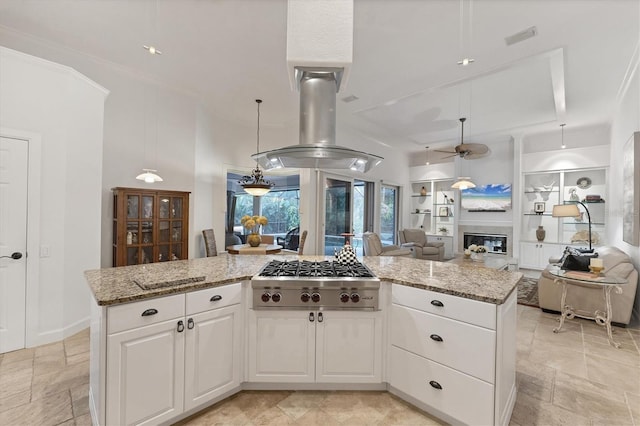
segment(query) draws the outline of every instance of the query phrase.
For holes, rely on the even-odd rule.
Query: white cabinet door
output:
[[[325,311],[318,313],[316,337],[316,382],[345,383],[381,383],[382,329],[382,312]]]
[[[563,249],[562,245],[558,244],[527,242],[520,242],[520,253],[519,266],[523,268],[534,269],[544,269],[548,265],[550,257],[560,257]]]
[[[249,310],[249,382],[313,382],[315,374],[315,323],[318,313],[306,311],[261,311]]]
[[[174,319],[109,335],[107,339],[107,362],[106,423],[112,425],[157,424],[171,419],[183,412],[184,368],[184,332],[179,331],[178,322],[184,327],[184,319]]]
[[[241,341],[241,308],[239,304],[187,316],[187,323],[185,350],[185,411],[201,405],[226,392],[240,385]]]

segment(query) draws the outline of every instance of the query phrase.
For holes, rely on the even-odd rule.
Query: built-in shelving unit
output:
[[[572,245],[581,246],[588,245],[588,231],[589,221],[582,205],[577,208],[583,213],[581,218],[557,218],[552,216],[553,206],[557,204],[570,203],[578,200],[586,205],[591,216],[591,222],[593,245],[600,245],[604,244],[607,216],[607,168],[594,168],[592,169],[567,170],[527,173],[523,175],[523,186],[521,232],[521,258],[526,253],[528,245],[535,246],[540,250],[546,251],[540,258],[539,266],[544,267],[549,260],[545,258],[549,252],[557,253],[566,245]],[[541,225],[547,233],[543,241],[538,241],[536,237],[536,231]],[[588,196],[600,196],[598,201],[591,200],[587,201]],[[538,210],[543,207],[542,213]],[[552,244],[558,247],[549,247]]]
[[[447,233],[443,235],[453,236],[455,232],[454,219],[454,204],[453,200],[454,192],[451,188],[452,180],[433,180],[431,181],[420,181],[412,183],[411,225],[407,227],[424,229],[427,234],[436,235],[440,235],[440,228],[447,228]],[[427,193],[424,195],[420,193],[423,187]]]

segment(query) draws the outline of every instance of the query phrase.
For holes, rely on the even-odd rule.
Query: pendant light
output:
[[[136,179],[149,183],[162,182],[163,180],[157,173],[156,175],[157,169],[151,169],[143,168],[143,173],[136,176]],[[155,124],[156,130],[154,151],[155,149],[155,162],[157,168],[157,152],[158,130],[158,94],[159,88],[156,88],[154,109],[155,113]],[[154,34],[154,38],[158,38],[157,33],[158,5],[156,0],[153,18],[153,27],[152,31]],[[152,45],[143,45],[143,48],[148,51],[152,55],[159,55],[163,53]],[[145,136],[145,158],[147,154],[146,145],[147,147],[147,121],[145,116],[144,124]]]
[[[429,146],[426,146],[426,158],[425,165],[430,165],[429,156]]]
[[[238,182],[249,195],[256,196],[262,196],[269,192],[275,184],[269,181],[266,181],[260,168],[257,160],[256,163],[256,167],[252,171],[251,176],[243,176]],[[257,108],[257,147],[256,152],[260,153],[259,144],[260,116],[260,105],[263,101],[256,98]]]
[[[564,126],[567,124],[565,123],[561,124],[560,123],[561,131],[561,149],[565,149],[566,147],[565,143],[564,142]]]
[[[476,187],[476,185],[472,182],[470,177],[458,177],[458,180],[450,187],[453,189],[457,189],[461,190],[468,189]],[[461,122],[461,134],[460,145],[464,144],[464,123],[467,119],[463,117],[458,120]],[[460,161],[464,161],[464,158],[461,158]]]

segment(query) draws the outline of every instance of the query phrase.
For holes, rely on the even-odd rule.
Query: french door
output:
[[[396,243],[396,237],[398,229],[399,195],[399,187],[385,184],[381,185],[380,200],[380,238],[384,246]]]
[[[322,199],[317,201],[321,209],[318,216],[323,218],[322,225],[318,232],[322,237],[318,252],[329,256],[341,249],[348,238],[359,256],[363,256],[362,241],[362,232],[373,231],[373,222],[375,206],[374,201],[374,183],[337,175],[332,175],[322,172],[319,181],[323,188]]]
[[[351,238],[343,234],[353,234],[352,220],[353,202],[353,191],[354,183],[353,179],[322,173],[321,181],[324,189],[322,202],[324,215],[322,234],[321,249],[320,253],[327,255],[332,255],[342,247],[345,243],[345,238]]]

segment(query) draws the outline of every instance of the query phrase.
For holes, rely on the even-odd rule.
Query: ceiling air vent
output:
[[[506,37],[505,40],[506,45],[509,46],[523,41],[533,37],[537,35],[537,28],[534,26],[531,27],[510,36]]]

